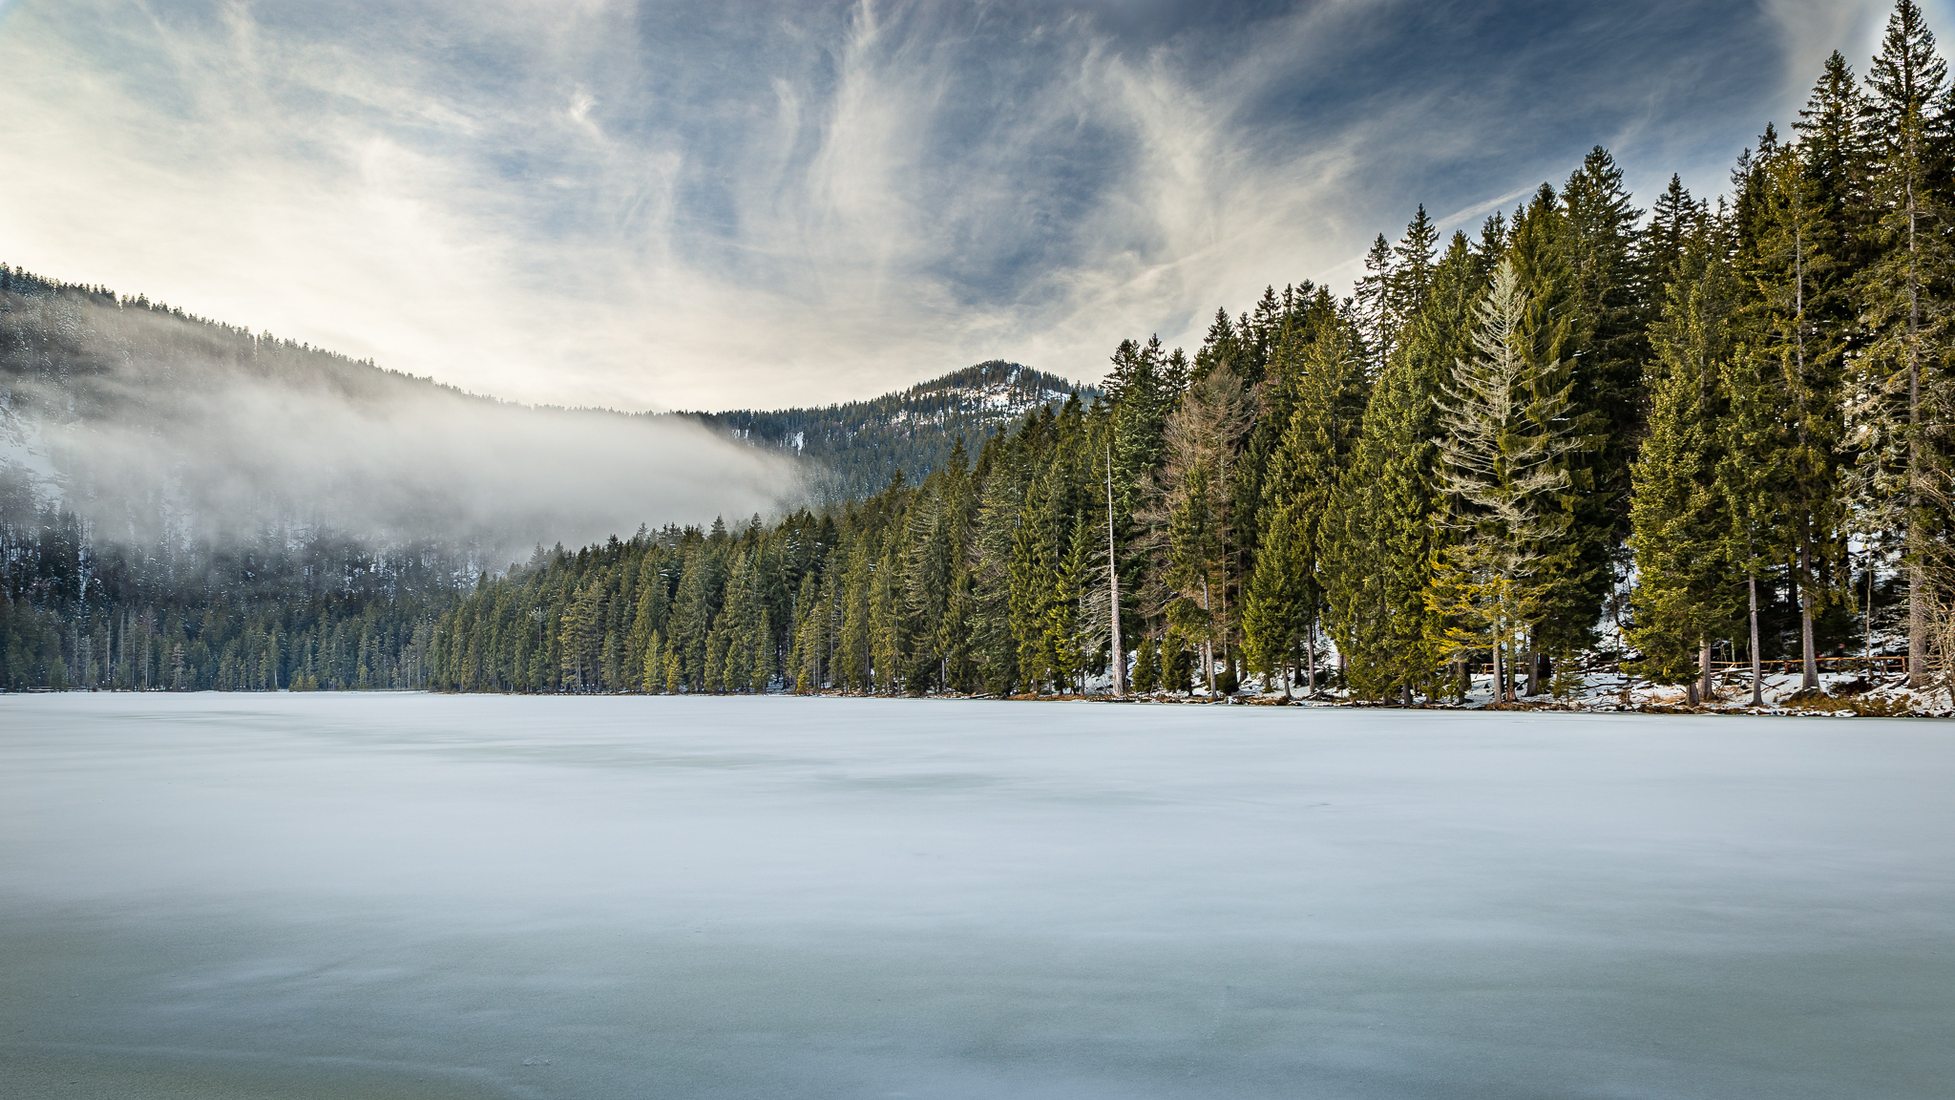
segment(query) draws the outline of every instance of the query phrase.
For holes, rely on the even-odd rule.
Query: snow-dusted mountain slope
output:
[[[948,459],[961,436],[971,456],[994,433],[1038,406],[1062,404],[1076,393],[1089,402],[1099,391],[1019,364],[996,360],[963,368],[905,390],[862,401],[772,411],[746,410],[688,415],[755,446],[795,454],[806,462],[818,496],[830,500],[864,496],[886,485],[897,470],[916,480]]]

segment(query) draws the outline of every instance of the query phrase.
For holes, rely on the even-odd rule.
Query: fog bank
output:
[[[98,539],[140,544],[254,537],[271,531],[329,529],[384,543],[433,540],[478,548],[490,567],[526,555],[533,544],[581,545],[648,525],[736,520],[774,510],[799,493],[800,479],[790,459],[765,454],[681,418],[535,408],[493,401],[332,355],[147,308],[66,292],[8,297],[4,424],[0,461],[28,474],[93,520]]]

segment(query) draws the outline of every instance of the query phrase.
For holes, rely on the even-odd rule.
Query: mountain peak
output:
[[[914,481],[946,462],[960,436],[972,454],[993,434],[1031,409],[1064,402],[1076,393],[1087,400],[1098,396],[1098,390],[1015,362],[991,360],[958,369],[875,398],[816,407],[685,414],[757,447],[794,453],[818,467],[811,481],[820,500],[838,500],[864,496],[886,485],[898,470]]]

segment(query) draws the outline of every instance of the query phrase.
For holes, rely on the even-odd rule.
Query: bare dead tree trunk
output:
[[[1205,626],[1202,650],[1203,669],[1206,687],[1212,697],[1215,690],[1213,626],[1214,620],[1210,605],[1210,594],[1207,580],[1205,576],[1201,582],[1202,604]]]
[[[1811,557],[1809,544],[1802,538],[1799,550],[1798,574],[1795,588],[1800,607],[1802,658],[1802,689],[1813,690],[1819,688],[1819,682],[1813,614],[1809,597]]]
[[[1113,484],[1111,479],[1112,465],[1111,439],[1109,434],[1106,456],[1107,545],[1109,588],[1109,612],[1113,693],[1116,698],[1124,699],[1127,695],[1126,664],[1121,625],[1121,609],[1116,547]]]
[[[1317,629],[1317,623],[1313,614],[1307,633],[1307,641],[1305,658],[1307,681],[1307,694],[1313,698],[1317,692],[1317,671],[1315,647],[1315,640]]]
[[[1699,651],[1700,693],[1703,702],[1713,701],[1715,697],[1712,664],[1712,645],[1708,636],[1700,638]]]
[[[1864,623],[1864,655],[1869,676],[1875,673],[1873,646],[1875,584],[1875,564],[1876,556],[1869,546],[1867,558],[1867,594]]]
[[[1502,658],[1502,652],[1503,646],[1501,641],[1496,640],[1492,648],[1492,655],[1493,663],[1490,702],[1497,703],[1505,701],[1505,677]]]
[[[1760,652],[1760,634],[1757,577],[1753,574],[1748,576],[1749,620],[1749,643],[1752,693],[1751,706],[1762,706],[1762,668]]]

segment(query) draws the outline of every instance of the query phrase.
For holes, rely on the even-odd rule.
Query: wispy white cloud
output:
[[[1863,35],[1873,3],[1659,4],[1641,16],[1559,6],[1305,0],[1276,15],[1192,18],[1168,7],[762,3],[687,9],[621,0],[352,0],[332,8],[260,0],[25,0],[0,25],[0,148],[17,170],[0,172],[0,257],[64,277],[108,284],[509,398],[641,408],[788,404],[863,395],[997,355],[1088,378],[1123,335],[1195,339],[1216,305],[1244,306],[1265,283],[1320,277],[1344,286],[1372,233],[1396,231],[1418,200],[1464,219],[1569,168],[1590,142],[1613,142],[1645,186],[1679,168],[1701,186],[1772,111],[1795,105],[1833,39]],[[1752,92],[1722,80],[1712,57],[1759,66]]]

